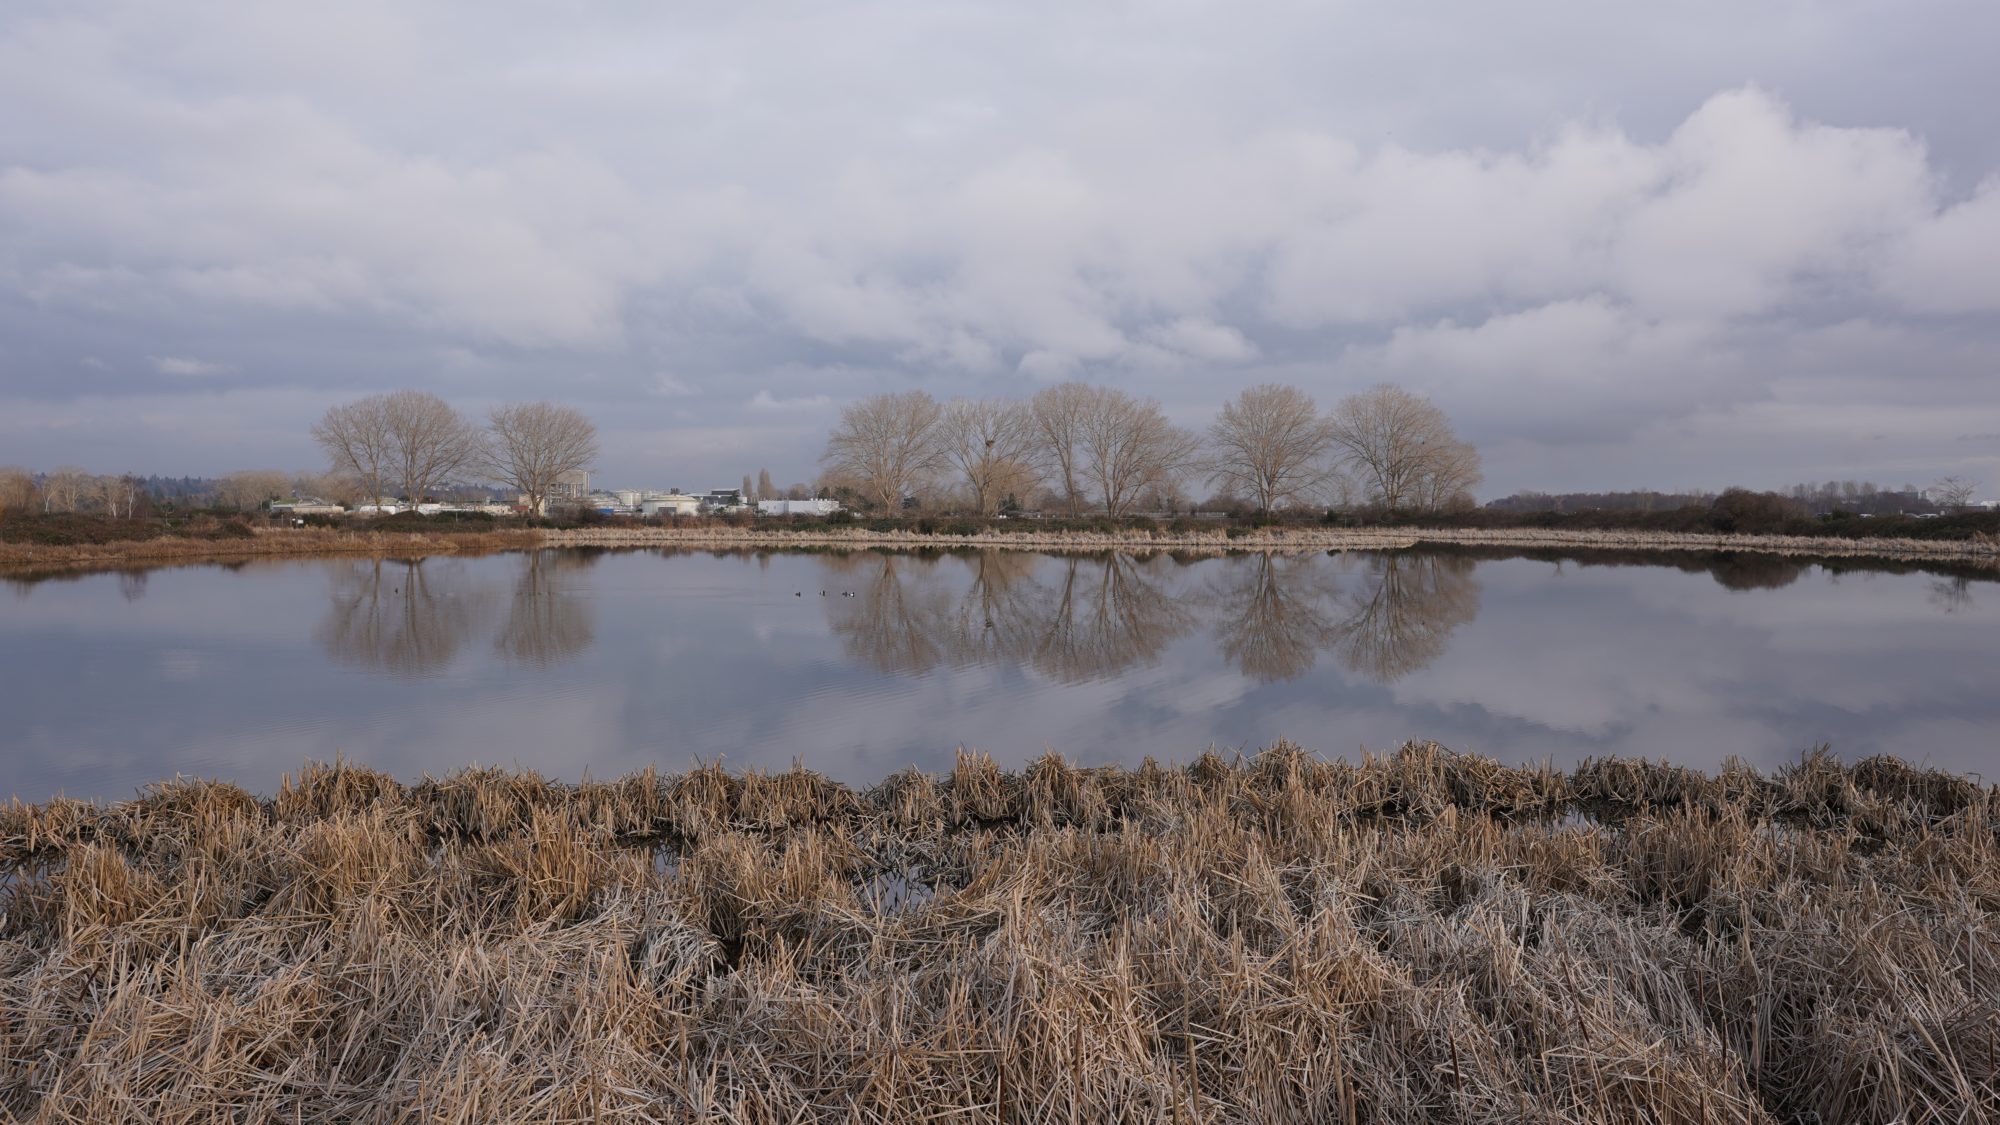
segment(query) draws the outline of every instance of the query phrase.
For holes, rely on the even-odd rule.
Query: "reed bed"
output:
[[[904,772],[861,792],[799,768],[776,774],[700,770],[567,785],[527,773],[480,769],[409,784],[349,763],[312,764],[266,799],[222,783],[176,780],[112,806],[59,800],[0,809],[0,1114],[20,1121],[1431,1122],[1972,1122],[2000,1117],[2000,798],[1994,787],[1880,758],[1845,766],[1822,751],[1769,775],[1733,763],[1713,774],[1636,761],[1591,761],[1571,771],[1512,767],[1422,744],[1348,763],[1280,744],[1252,758],[1205,756],[1183,767],[1084,768],[1048,756],[1015,773],[966,752],[946,777]]]
[[[250,537],[214,539],[165,535],[156,538],[83,544],[48,545],[0,541],[0,574],[117,567],[133,565],[153,566],[263,558],[363,555],[407,557],[531,548],[539,544],[541,533],[533,529],[470,530],[444,529],[420,532],[388,532],[317,528],[260,528]]]

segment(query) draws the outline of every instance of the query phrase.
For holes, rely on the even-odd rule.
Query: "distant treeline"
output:
[[[1796,484],[1778,494],[1798,504],[1809,515],[1822,516],[1840,513],[1875,516],[1932,515],[1966,504],[1971,490],[1944,502],[1936,493],[1951,490],[1958,478],[1947,478],[1928,491],[1908,482],[1896,488],[1882,487],[1872,481],[1832,481]],[[1488,511],[1519,513],[1572,513],[1598,511],[1627,512],[1665,512],[1693,506],[1710,506],[1718,496],[1713,491],[1666,492],[1642,490],[1630,491],[1550,493],[1528,490],[1486,503]]]
[[[1374,516],[1369,521],[1392,525],[1421,523],[1470,528],[1531,528],[1699,533],[1805,535],[1853,538],[1904,537],[1922,539],[1957,539],[2000,534],[2000,513],[1978,509],[1943,513],[1917,496],[1898,514],[1877,515],[1840,508],[1821,510],[1786,494],[1732,488],[1708,500],[1695,499],[1674,506],[1504,507],[1497,503],[1442,519],[1421,520],[1387,515]],[[1614,495],[1666,497],[1664,493],[1633,493]]]

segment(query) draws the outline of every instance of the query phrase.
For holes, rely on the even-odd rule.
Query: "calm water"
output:
[[[1928,573],[1840,572],[1762,559],[1692,558],[1667,567],[1423,553],[1177,557],[602,552],[541,552],[470,559],[286,561],[10,582],[0,592],[0,795],[116,798],[173,773],[226,777],[265,793],[305,759],[342,755],[408,777],[478,764],[519,765],[570,779],[722,759],[735,768],[807,765],[848,782],[869,783],[907,764],[944,769],[961,743],[1015,765],[1050,748],[1086,762],[1184,759],[1210,746],[1256,748],[1284,735],[1328,754],[1387,748],[1417,736],[1515,761],[1626,753],[1709,767],[1731,754],[1772,766],[1823,740],[1849,758],[1883,751],[1989,775],[2000,751],[2000,584]]]

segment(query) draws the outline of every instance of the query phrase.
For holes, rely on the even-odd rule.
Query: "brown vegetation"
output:
[[[364,524],[358,529],[245,527],[237,523],[243,534],[224,537],[198,530],[153,534],[140,538],[48,544],[13,542],[0,537],[0,573],[26,573],[85,568],[104,568],[135,564],[164,565],[263,557],[298,557],[352,555],[411,557],[527,548],[537,544],[540,534],[532,529],[497,529],[457,530],[446,524],[423,532],[372,531]]]
[[[1590,762],[1566,774],[1411,746],[1390,757],[1330,763],[1283,744],[1249,761],[1205,756],[1186,768],[1082,769],[1048,757],[1013,775],[970,753],[943,779],[906,772],[859,793],[804,770],[736,776],[716,768],[571,786],[489,769],[409,785],[352,765],[311,766],[267,801],[225,784],[176,781],[109,808],[67,801],[0,809],[0,1115],[38,1121],[1447,1121],[1864,1122],[1990,1120],[2000,1108],[2000,790],[1879,758],[1844,767],[1822,752],[1770,777],[1732,764],[1716,775],[1630,761]]]

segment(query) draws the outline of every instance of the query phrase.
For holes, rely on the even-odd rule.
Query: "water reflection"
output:
[[[433,675],[450,666],[468,640],[490,614],[490,592],[465,580],[462,566],[452,559],[379,559],[345,560],[332,566],[328,610],[314,634],[321,646],[339,662],[407,677]]]
[[[1336,652],[1346,668],[1380,682],[1391,681],[1423,667],[1442,653],[1452,630],[1476,616],[1480,597],[1471,559],[1439,556],[1372,556],[1360,563],[1314,555],[1253,554],[1215,561],[1223,568],[1205,590],[1185,595],[1175,584],[1176,561],[1167,556],[1114,553],[1045,557],[1001,550],[962,555],[834,554],[822,559],[832,628],[848,655],[879,671],[906,674],[995,662],[1024,665],[1065,684],[1109,677],[1155,662],[1169,645],[1205,626],[1236,669],[1259,683],[1293,679],[1312,668],[1321,652]]]
[[[1778,564],[1692,555],[1640,565],[1611,553],[1511,557],[1462,551],[1393,554],[1042,555],[995,551],[833,554],[700,551],[509,554],[412,560],[327,559],[48,575],[0,595],[0,657],[13,679],[0,719],[0,774],[13,792],[114,797],[173,771],[229,777],[266,791],[303,757],[351,756],[405,776],[499,759],[567,777],[728,757],[732,766],[782,767],[799,755],[844,780],[868,784],[907,764],[949,769],[952,746],[977,746],[1016,766],[1050,746],[1083,760],[1119,760],[1135,746],[1164,757],[1301,736],[1330,751],[1421,736],[1518,761],[1632,753],[1712,765],[1725,752],[1777,763],[1822,740],[1846,754],[1911,753],[1990,773],[1999,712],[1990,683],[2000,644],[1988,621],[1994,568],[1833,560]]]
[[[999,661],[1027,665],[1062,682],[1081,682],[1151,663],[1166,646],[1195,626],[1194,615],[1165,587],[1161,558],[1109,553],[1052,558],[1008,551],[983,551],[964,556],[887,554],[830,555],[823,558],[832,628],[849,655],[880,671],[909,674]]]
[[[827,556],[827,589],[822,595],[841,599],[829,606],[832,629],[847,652],[870,667],[889,673],[922,674],[945,663],[953,654],[939,625],[946,618],[945,591],[930,580],[937,561],[933,555],[883,555]]]
[[[1792,557],[1764,554],[1743,553],[1718,555],[1712,560],[1708,568],[1717,583],[1728,589],[1738,591],[1779,589],[1792,585],[1805,574],[1808,565]]]
[[[1956,613],[1971,608],[1974,604],[1970,579],[1963,575],[1933,580],[1929,583],[1929,602],[1948,614]]]
[[[596,564],[601,552],[537,550],[513,557],[518,570],[510,592],[473,576],[461,560],[446,558],[339,560],[331,563],[328,608],[314,634],[321,647],[342,664],[400,676],[430,676],[446,671],[468,652],[472,640],[497,625],[492,648],[505,660],[535,666],[557,663],[585,651],[595,640],[594,611],[578,576]]]
[[[1031,661],[1039,670],[1067,683],[1108,676],[1153,663],[1166,646],[1195,627],[1194,615],[1164,587],[1160,557],[1141,558],[1128,555],[1108,554],[1088,557],[1069,556],[1061,560],[1061,568],[1047,595],[1035,603],[1041,614],[1032,624],[1036,642]]]
[[[547,665],[574,656],[590,646],[595,638],[594,616],[586,592],[579,587],[578,576],[596,565],[604,553],[599,550],[543,550],[528,552],[510,602],[508,617],[496,641],[496,650],[510,660],[532,665]]]
[[[1226,658],[1246,675],[1263,683],[1294,679],[1312,668],[1320,651],[1330,648],[1338,639],[1336,591],[1322,574],[1317,557],[1262,554],[1246,565],[1231,566],[1212,589],[1210,600],[1217,613],[1216,637]]]
[[[1347,614],[1338,627],[1337,652],[1345,668],[1380,683],[1389,683],[1427,666],[1443,654],[1453,630],[1478,616],[1480,591],[1471,558],[1432,554],[1373,555],[1367,560],[1368,580],[1349,589],[1345,598]]]

